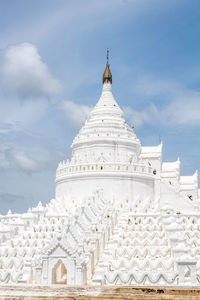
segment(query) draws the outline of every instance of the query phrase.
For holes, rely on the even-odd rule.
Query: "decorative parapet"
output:
[[[73,165],[63,164],[57,169],[56,176],[56,181],[58,181],[63,178],[66,177],[70,177],[74,175],[82,175],[90,173],[94,174],[95,173],[102,173],[106,172],[119,173],[128,174],[126,173],[135,174],[141,174],[152,175],[152,168],[141,164],[137,164],[131,165],[108,163],[109,164],[103,163],[96,163],[94,164],[87,164]]]
[[[149,282],[152,285],[163,285],[163,280],[165,285],[177,285],[177,280],[179,275],[177,272],[169,273],[170,274],[163,273],[159,273],[153,274],[148,272],[144,272],[140,275],[136,275],[135,273],[130,272],[126,274],[122,272],[116,272],[113,274],[105,273],[103,279],[101,283],[101,285],[107,284],[114,285],[115,285],[117,281],[119,283],[122,285],[145,285],[145,281],[148,286]]]
[[[20,281],[23,275],[23,273],[22,272],[18,272],[18,273],[14,275],[9,271],[8,271],[1,273],[0,271],[0,283],[7,283],[8,281],[12,283],[16,283]]]

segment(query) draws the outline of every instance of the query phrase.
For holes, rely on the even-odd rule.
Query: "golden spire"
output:
[[[109,50],[107,47],[107,62],[105,70],[103,76],[103,83],[108,83],[109,81],[112,85],[112,75],[110,70],[109,59]]]

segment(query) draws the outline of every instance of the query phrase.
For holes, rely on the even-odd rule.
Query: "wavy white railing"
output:
[[[167,239],[157,239],[159,238],[152,239],[148,239],[146,238],[143,240],[136,238],[130,239],[132,238],[121,238],[118,240],[118,244],[121,246],[130,246],[128,245],[137,246],[168,246],[168,242]]]
[[[160,239],[162,240],[166,238],[165,235],[165,233],[161,231],[162,232],[151,232],[147,231],[141,232],[135,231],[137,232],[128,232],[126,233],[126,237],[129,238],[134,239],[132,238],[143,239],[147,238],[150,239]]]
[[[191,238],[195,238],[200,239],[200,232],[197,230],[193,231],[186,231],[185,236],[189,238],[190,239]]]
[[[0,268],[10,269],[14,267],[14,268],[19,269],[20,269],[23,264],[24,264],[24,260],[22,259],[11,258],[7,258],[3,257],[5,258],[0,258]]]
[[[4,273],[5,274],[0,273],[0,281],[1,283],[5,283],[9,282],[16,283],[20,280],[23,274],[22,272],[18,273],[14,275],[10,272],[8,271]]]
[[[143,224],[136,221],[135,220],[134,224],[126,226],[128,225],[123,222],[121,222],[121,229],[125,229],[135,231],[139,231],[143,232],[144,231],[155,232],[159,232],[163,231],[163,225],[161,224],[152,224],[154,225],[148,224],[150,225],[146,224]],[[128,219],[127,222],[128,224]]]
[[[174,265],[174,261],[170,259],[168,260],[158,259],[154,261],[149,259],[140,260],[136,259],[128,260],[123,258],[117,261],[109,261],[109,264],[113,270],[120,270],[121,268],[125,268],[126,270],[130,270],[136,268],[137,268],[140,270],[144,270],[148,268],[155,270],[161,268],[165,270],[173,270]]]
[[[165,257],[168,255],[170,255],[171,251],[169,247],[165,247],[157,248],[159,247],[143,248],[140,247],[132,249],[133,248],[129,249],[126,247],[122,247],[124,248],[120,248],[116,249],[116,253],[114,249],[112,254],[119,257],[128,256],[130,259],[137,256],[142,257],[150,256],[153,257],[159,256]]]
[[[114,272],[114,274],[106,273],[104,274],[103,283],[101,284],[114,284],[119,283],[123,285],[132,285],[134,284],[145,285],[145,280],[147,280],[152,284],[159,284],[159,281],[162,280],[167,284],[171,285],[172,283],[177,284],[176,280],[179,276],[177,272],[174,272],[170,274],[165,274],[161,273],[155,274],[151,274],[147,272],[143,272],[141,275],[137,275],[134,273],[130,273],[126,274],[119,272]]]

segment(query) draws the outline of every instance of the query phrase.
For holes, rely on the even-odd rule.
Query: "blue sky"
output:
[[[1,0],[0,5],[0,213],[5,214],[10,207],[13,212],[22,212],[35,205],[40,201],[44,204],[54,197],[54,186],[55,172],[58,162],[70,156],[70,145],[89,111],[97,102],[101,92],[102,78],[106,60],[106,48],[110,47],[110,63],[113,76],[113,93],[120,106],[124,109],[126,118],[130,125],[134,125],[136,133],[144,146],[157,145],[162,138],[163,144],[163,160],[174,161],[179,156],[181,160],[181,171],[183,175],[192,175],[200,165],[199,147],[200,143],[200,0],[194,0],[77,0],[58,0],[54,1],[48,0]]]

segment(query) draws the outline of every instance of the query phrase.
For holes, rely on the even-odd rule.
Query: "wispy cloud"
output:
[[[0,117],[1,121],[0,126],[0,132],[3,130],[10,130],[17,126],[26,127],[36,123],[48,112],[49,106],[49,102],[46,100],[42,98],[37,98],[38,102],[33,99],[26,99],[26,101],[22,101],[19,99],[12,97],[11,98],[7,97],[7,102],[2,96],[2,99],[0,99],[0,107],[1,105],[0,113]]]
[[[185,93],[176,97],[174,97],[169,105],[164,108],[161,112],[162,116],[160,117],[164,118],[165,122],[172,122],[172,124],[177,124],[181,125],[186,126],[200,125],[200,93],[198,92],[189,91],[185,91]]]
[[[13,143],[11,143],[11,147],[5,144],[0,147],[0,169],[7,172],[18,172],[18,171],[27,173],[31,174],[36,172],[40,173],[48,170],[50,171],[55,169],[58,162],[62,157],[61,153],[55,149],[51,149],[49,150],[47,146],[43,146],[38,143],[34,148],[33,144],[32,147],[25,144],[20,146],[17,141],[13,141]]]
[[[38,170],[39,165],[24,152],[26,151],[20,150],[11,150],[10,152],[9,150],[9,155],[7,153],[7,158],[10,157],[9,158],[16,166],[19,170],[27,172],[33,172],[37,170]]]
[[[145,124],[145,123],[149,123],[152,122],[152,118],[155,117],[157,117],[158,113],[157,109],[154,104],[150,104],[152,105],[148,107],[148,109],[143,110],[139,111],[135,110],[132,108],[128,106],[123,107],[123,112],[124,110],[125,117],[131,125],[139,127]]]
[[[157,76],[144,74],[138,77],[135,82],[132,88],[133,91],[140,95],[148,97],[163,96],[161,95],[168,96],[168,97],[175,94],[179,93],[183,88],[180,83],[177,82],[172,80],[159,78]]]
[[[17,201],[24,200],[24,196],[14,194],[8,193],[3,193],[5,194],[0,194],[0,203],[2,202],[11,204],[12,203]]]
[[[41,138],[39,134],[36,133],[35,135],[17,126],[3,123],[4,124],[0,123],[0,141],[1,139],[0,148],[0,170],[11,174],[14,172],[23,172],[29,174],[35,173],[39,173],[43,172],[47,170],[53,170],[56,168],[57,162],[61,159],[63,154],[58,150],[54,148],[56,147],[49,148],[48,142],[43,137]]]
[[[147,0],[145,4],[143,2],[138,0],[134,1],[112,0],[108,1],[104,0],[98,1],[92,1],[88,0],[82,1],[60,1],[50,5],[45,5],[45,10],[46,14],[42,13],[39,9],[34,9],[27,14],[29,18],[27,21],[27,17],[23,15],[27,26],[17,20],[18,14],[12,21],[15,25],[15,31],[13,27],[7,26],[0,42],[0,47],[5,47],[5,45],[9,44],[15,40],[32,40],[39,42],[45,41],[54,33],[54,30],[58,31],[65,28],[66,33],[70,33],[71,30],[81,32],[84,30],[94,31],[98,27],[118,19],[119,15],[127,15],[131,10],[135,17],[139,17],[148,5],[149,10],[154,6],[149,4]],[[66,34],[65,37],[67,39],[71,38],[71,35]],[[30,3],[28,7],[30,8]]]
[[[145,124],[160,124],[166,126],[172,126],[176,125],[187,126],[200,125],[200,117],[199,113],[200,109],[200,92],[194,90],[186,87],[174,81],[164,80],[154,78],[142,77],[136,83],[134,87],[134,92],[140,96],[150,99],[146,106],[147,107],[140,110],[136,110],[131,107],[124,107],[125,115],[130,122],[139,127]],[[155,103],[154,98],[159,99],[159,105]]]
[[[80,128],[85,121],[88,117],[92,108],[92,106],[83,105],[81,104],[77,104],[71,101],[63,101],[59,107],[60,109],[64,111],[66,117],[70,124],[71,123],[76,128]]]

